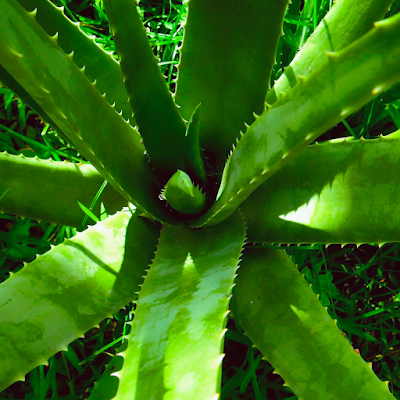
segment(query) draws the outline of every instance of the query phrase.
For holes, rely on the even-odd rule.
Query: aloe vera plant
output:
[[[381,21],[391,4],[391,0],[338,0],[271,89],[270,81],[288,0],[226,0],[190,0],[174,95],[170,93],[153,54],[134,1],[104,0],[120,62],[101,49],[47,0],[0,0],[0,80],[28,103],[91,163],[80,165],[0,153],[0,211],[71,226],[80,226],[84,214],[76,203],[89,204],[104,179],[109,183],[100,198],[110,216],[38,257],[0,285],[0,391],[6,388],[100,322],[131,301],[136,302],[135,316],[123,351],[113,359],[89,399],[217,399],[219,395],[223,339],[233,285],[238,318],[244,331],[301,400],[350,399],[394,399],[393,395],[349,344],[285,253],[252,243],[386,243],[400,240],[400,213],[393,199],[399,195],[399,131],[373,140],[342,139],[309,146],[319,136],[400,80],[400,13]],[[361,192],[375,200],[372,204],[357,204]]]

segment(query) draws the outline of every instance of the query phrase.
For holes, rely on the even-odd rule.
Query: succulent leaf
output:
[[[200,146],[199,142],[199,138],[201,121],[201,103],[195,109],[192,114],[190,118],[186,129],[185,140],[185,146],[186,150],[185,155],[185,170],[192,178],[197,180],[204,185],[206,184],[207,180],[207,176],[202,159]]]
[[[134,124],[134,120],[132,116],[132,110],[128,102],[128,97],[122,79],[121,67],[111,54],[104,51],[101,47],[97,45],[93,38],[88,37],[81,29],[79,24],[73,22],[64,15],[62,7],[58,8],[48,0],[17,0],[27,11],[36,10],[36,20],[49,36],[57,35],[57,43],[67,55],[73,52],[73,59],[76,65],[80,68],[85,67],[85,74],[91,82],[96,81],[97,90],[101,93],[105,93],[107,101],[111,104],[115,104],[115,109],[122,112],[122,116],[132,124]]]
[[[238,316],[243,329],[263,355],[275,367],[275,372],[281,375],[285,382],[301,400],[341,399],[346,400],[393,400],[393,396],[389,391],[387,384],[379,380],[370,366],[355,351],[319,302],[316,296],[285,252],[265,248],[245,249],[235,288],[235,296]],[[258,321],[264,321],[261,329]]]
[[[245,235],[245,229],[241,215],[238,211],[223,223],[204,231],[165,225],[162,230],[155,258],[149,270],[141,289],[126,351],[121,354],[124,361],[123,368],[113,375],[119,379],[119,387],[115,400],[169,399],[173,400],[202,399],[217,399],[220,388],[220,369],[223,357],[222,350],[228,304]]]
[[[247,198],[258,186],[298,154],[312,141],[373,98],[400,80],[400,71],[398,67],[400,60],[400,13],[376,24],[374,29],[338,53],[325,53],[328,61],[314,73],[304,78],[258,118],[247,130],[230,157],[224,171],[223,180],[214,205],[205,215],[193,222],[193,226],[210,226],[222,220]]]
[[[129,201],[138,205],[156,218],[172,221],[165,213],[161,202],[156,195],[161,189],[152,172],[147,160],[139,133],[126,122],[104,98],[74,63],[71,56],[65,54],[57,44],[57,40],[48,36],[36,22],[34,14],[26,12],[16,0],[0,0],[1,9],[0,18],[1,29],[0,34],[0,50],[2,57],[0,61],[3,66],[28,92],[57,124],[81,153],[90,161],[109,183]],[[119,152],[122,147],[125,152]]]
[[[84,214],[77,204],[77,200],[88,207],[105,179],[89,164],[78,165],[74,163],[58,162],[51,160],[41,160],[37,158],[27,158],[23,156],[15,156],[0,152],[0,169],[2,177],[0,181],[0,194],[9,189],[7,193],[0,201],[0,211],[15,214],[20,216],[33,218],[37,220],[50,222],[54,224],[61,224],[80,227]],[[99,200],[94,211],[97,216],[100,209],[100,202],[104,203],[108,213],[112,215],[127,205],[126,200],[108,184]]]
[[[242,327],[301,400],[394,400],[387,388],[352,349],[285,254],[266,249],[254,242],[384,242],[399,239],[400,214],[395,201],[400,194],[399,132],[367,142],[347,138],[309,147],[308,143],[400,78],[400,14],[378,24],[367,35],[363,35],[387,8],[392,0],[340,0],[285,74],[293,88],[277,85],[273,107],[264,104],[277,46],[281,46],[282,19],[289,0],[191,0],[180,66],[177,98],[183,118],[165,84],[149,46],[133,0],[105,0],[125,73],[110,55],[101,50],[47,0],[0,0],[0,75],[61,131],[93,167],[0,154],[0,210],[79,226],[84,212],[98,219],[86,206],[110,181],[101,199],[109,212],[133,201],[142,208],[130,213],[126,209],[107,219],[103,213],[98,223],[35,260],[0,285],[0,337],[4,339],[0,351],[0,391],[25,374],[105,317],[139,296],[130,332],[91,394],[90,400],[133,399],[219,399],[220,395],[222,348],[229,302],[248,223],[251,244],[245,251],[234,297]],[[30,374],[40,389],[32,396],[46,398],[47,383],[56,377],[53,367],[44,379],[43,368]],[[305,16],[316,23],[317,0],[306,0],[300,17],[291,20],[307,28]],[[123,121],[132,115],[125,88],[124,78],[147,150],[132,121]],[[250,358],[249,370],[240,390],[244,390],[261,357]],[[164,221],[155,258],[146,276],[142,277],[154,254],[161,224],[141,217]],[[216,196],[216,203],[206,212],[206,197],[196,184],[205,189],[210,203]],[[390,116],[398,123],[396,106],[389,105]],[[299,15],[301,0],[294,0],[292,8]],[[157,195],[161,192],[172,206],[167,208]],[[124,106],[108,104],[113,99]],[[233,151],[222,169],[233,143]]]
[[[136,121],[152,164],[163,184],[178,169],[184,168],[185,161],[184,156],[185,147],[184,142],[186,126],[180,115],[169,90],[158,66],[158,62],[151,49],[140,17],[137,10],[135,0],[104,0],[120,59],[125,84],[129,97],[129,101],[135,116]]]
[[[25,374],[38,365],[47,361],[49,357],[64,348],[72,341],[128,303],[136,299],[136,294],[144,272],[153,257],[159,232],[149,221],[134,215],[129,210],[120,212],[66,241],[38,258],[0,285],[0,337],[4,340],[0,350],[0,392],[12,383],[23,378]],[[21,305],[23,304],[24,314],[21,320]]]
[[[400,241],[400,212],[397,202],[392,200],[400,197],[400,130],[387,136],[371,140],[355,140],[351,137],[338,139],[307,147],[303,152],[253,192],[240,207],[247,223],[249,240],[253,242],[296,243],[334,243],[347,244],[376,243],[380,244]]]
[[[163,196],[170,206],[181,213],[190,214],[198,214],[204,209],[206,201],[204,193],[197,187],[193,184],[189,176],[185,172],[178,170],[169,180],[166,185],[163,192]]]
[[[280,94],[299,83],[299,76],[306,76],[315,71],[329,60],[323,55],[325,51],[336,52],[341,50],[362,36],[372,28],[374,22],[380,20],[393,2],[393,0],[337,0],[304,45],[296,55],[288,67],[285,68],[284,72],[275,83],[272,89],[268,92],[267,99],[267,103],[272,104],[277,100]]]
[[[275,54],[279,37],[282,33],[282,23],[288,0],[267,1],[263,0],[254,0],[245,4],[239,0],[190,0],[188,17],[186,25],[179,67],[176,96],[176,102],[180,107],[180,113],[188,121],[197,104],[202,103],[202,111],[200,137],[200,146],[207,150],[207,156],[222,169],[225,160],[234,142],[244,128],[244,123],[251,124],[254,120],[253,112],[260,114],[264,109],[265,96],[269,87],[269,80],[272,68],[275,62]]]

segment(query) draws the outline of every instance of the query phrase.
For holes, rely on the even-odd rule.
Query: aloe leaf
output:
[[[213,399],[218,397],[222,359],[222,349],[228,305],[246,230],[241,216],[238,212],[221,224],[204,231],[194,230],[165,225],[162,230],[155,259],[149,270],[141,289],[126,351],[122,353],[123,365],[121,370],[111,375],[119,379],[119,388],[115,399],[169,399],[173,400],[202,399]]]
[[[15,156],[0,152],[0,169],[1,173],[0,186],[0,195],[8,190],[6,194],[0,201],[0,207],[1,211],[52,223],[79,227],[85,215],[79,207],[77,200],[88,207],[104,181],[104,179],[93,166],[86,164],[79,165],[74,163],[58,162],[51,160],[41,160],[37,158],[27,158],[22,155]],[[93,212],[99,216],[100,203],[103,202],[109,214],[113,214],[127,205],[127,201],[116,191],[108,185],[101,195]]]
[[[322,306],[311,289],[285,252],[259,248],[260,249],[245,249],[235,289],[235,297],[240,324],[255,346],[273,366],[275,370],[301,400],[323,400],[330,399],[353,400],[394,400],[394,396],[389,392],[387,383],[380,381],[370,366],[355,351]],[[264,321],[261,328],[259,321]]]
[[[158,66],[158,60],[154,55],[149,44],[143,24],[137,10],[135,0],[104,0],[109,21],[120,58],[125,84],[138,127],[153,166],[164,183],[179,169],[183,169],[185,164],[184,154],[185,150],[184,142],[186,127],[180,115],[169,90]]]
[[[185,172],[178,170],[168,181],[162,193],[164,198],[173,209],[182,213],[191,214],[198,214],[204,209],[206,202],[205,194],[197,187],[193,184],[189,176]]]
[[[296,243],[356,243],[376,243],[380,244],[400,241],[400,211],[396,199],[400,197],[400,130],[387,136],[371,140],[355,140],[351,138],[337,139],[308,147],[297,157],[252,193],[240,207],[247,223],[249,240],[253,242]]]
[[[0,351],[0,391],[4,389],[17,380],[23,379],[25,374],[38,365],[47,363],[48,358],[65,347],[71,342],[105,318],[129,302],[135,300],[145,269],[149,264],[153,256],[159,231],[152,223],[127,211],[122,211],[70,239],[41,256],[0,285],[0,336],[2,340]],[[24,316],[21,321],[21,308],[23,304]]]
[[[58,35],[58,44],[63,50],[67,54],[74,52],[74,61],[80,69],[85,65],[85,75],[92,81],[96,80],[96,86],[99,91],[106,94],[106,98],[110,104],[115,103],[115,109],[122,112],[122,116],[133,124],[132,111],[131,107],[128,102],[128,98],[122,78],[121,68],[119,64],[110,53],[105,52],[101,47],[97,45],[93,38],[87,36],[81,29],[78,23],[74,23],[63,14],[63,7],[58,8],[48,0],[17,0],[28,11],[37,10],[36,19],[49,36]]]
[[[280,94],[299,83],[298,76],[305,76],[315,71],[322,65],[327,62],[324,51],[339,51],[358,39],[371,29],[374,22],[380,20],[393,2],[393,0],[337,0],[330,10],[322,20],[315,31],[296,55],[288,67],[285,68],[284,72],[275,83],[272,89],[267,93],[267,103],[272,104],[282,95]]]
[[[2,55],[0,62],[7,71],[12,73],[15,78],[55,122],[68,137],[74,145],[96,168],[115,189],[131,202],[139,205],[156,218],[168,220],[161,202],[155,193],[159,193],[162,187],[157,183],[149,165],[138,132],[115,111],[74,63],[71,55],[66,55],[58,45],[56,38],[50,38],[36,22],[34,14],[26,12],[16,0],[0,0],[0,23],[2,27],[0,31],[0,51]]]
[[[209,226],[217,223],[225,218],[268,178],[297,155],[312,141],[327,130],[354,112],[374,97],[388,88],[400,79],[400,54],[398,50],[400,46],[400,13],[388,19],[375,23],[375,28],[340,52],[326,54],[328,62],[314,73],[300,80],[300,84],[290,90],[269,109],[264,112],[247,130],[229,158],[225,168],[216,201],[210,210],[192,225],[197,226]]]
[[[185,140],[186,153],[185,154],[185,169],[188,174],[196,180],[203,185],[205,185],[207,180],[207,175],[204,166],[201,154],[200,143],[200,136],[201,114],[201,104],[197,105],[190,118],[186,129]]]
[[[200,147],[207,149],[212,165],[220,164],[221,168],[233,144],[244,128],[244,122],[251,124],[254,120],[253,112],[260,114],[264,109],[264,101],[269,85],[270,74],[275,61],[275,54],[279,37],[282,33],[282,24],[288,1],[284,0],[267,1],[259,0],[244,3],[239,0],[190,0],[188,17],[185,27],[185,31],[179,68],[176,97],[176,102],[180,107],[181,115],[188,120],[197,105],[202,103],[202,112],[200,138]]]

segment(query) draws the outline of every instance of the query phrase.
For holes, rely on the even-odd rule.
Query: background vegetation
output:
[[[283,245],[291,256],[332,317],[338,320],[338,325],[366,361],[370,362],[376,374],[383,380],[388,380],[392,391],[400,400],[400,368],[398,355],[400,351],[400,243],[379,246],[371,244],[295,246]],[[40,366],[27,375],[26,382],[17,382],[0,394],[0,399],[84,399],[89,396],[90,388],[100,375],[120,344],[126,321],[132,320],[132,305],[118,312],[113,319],[107,319],[70,345],[67,352],[59,352],[49,360],[49,366]],[[261,359],[261,355],[255,350],[234,319],[230,319],[226,336],[221,399],[296,399],[270,365]],[[72,147],[8,90],[0,86],[0,151],[45,159],[52,158],[57,161],[86,162]],[[0,217],[0,282],[6,278],[9,272],[16,272],[27,262],[50,249],[50,245],[59,243],[76,233],[76,229],[64,226],[56,226],[3,213]],[[183,36],[183,26],[187,11],[185,4],[177,0],[139,0],[138,4],[154,51],[169,85],[173,91],[180,46]],[[320,141],[348,135],[369,138],[390,133],[400,128],[400,84],[396,85],[323,136]],[[285,35],[281,37],[271,84],[281,73],[332,5],[332,0],[293,0],[285,18],[284,31]],[[54,0],[55,5],[64,6],[66,14],[73,20],[79,23],[87,34],[96,36],[96,42],[109,51],[114,52],[114,44],[110,36],[107,20],[101,0]],[[389,14],[394,14],[400,10],[400,0],[396,0]],[[82,221],[82,229],[92,222],[89,217]],[[368,199],[359,198],[360,203]]]

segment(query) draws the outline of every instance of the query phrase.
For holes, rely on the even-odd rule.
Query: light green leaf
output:
[[[122,211],[66,241],[38,258],[0,285],[0,335],[2,342],[0,349],[0,392],[17,380],[23,379],[25,374],[38,365],[47,363],[48,358],[57,352],[66,348],[68,344],[120,308],[134,300],[145,269],[152,259],[159,231],[150,222],[127,211]],[[23,314],[20,313],[23,304]]]
[[[120,355],[125,359],[122,369],[113,375],[120,378],[120,385],[116,399],[121,400],[147,399],[182,400],[217,399],[220,386],[223,338],[229,300],[244,239],[245,230],[242,218],[238,212],[223,223],[210,229],[202,231],[164,225],[155,259],[149,270],[141,289],[137,307],[128,340],[128,349]]]
[[[387,384],[379,380],[370,366],[355,351],[319,302],[316,296],[285,252],[265,248],[253,249],[245,249],[235,290],[238,316],[242,327],[254,344],[274,367],[276,373],[280,374],[286,383],[301,400],[323,400],[330,399],[353,400],[393,400],[393,395],[389,392]],[[264,321],[261,328],[259,321]]]

